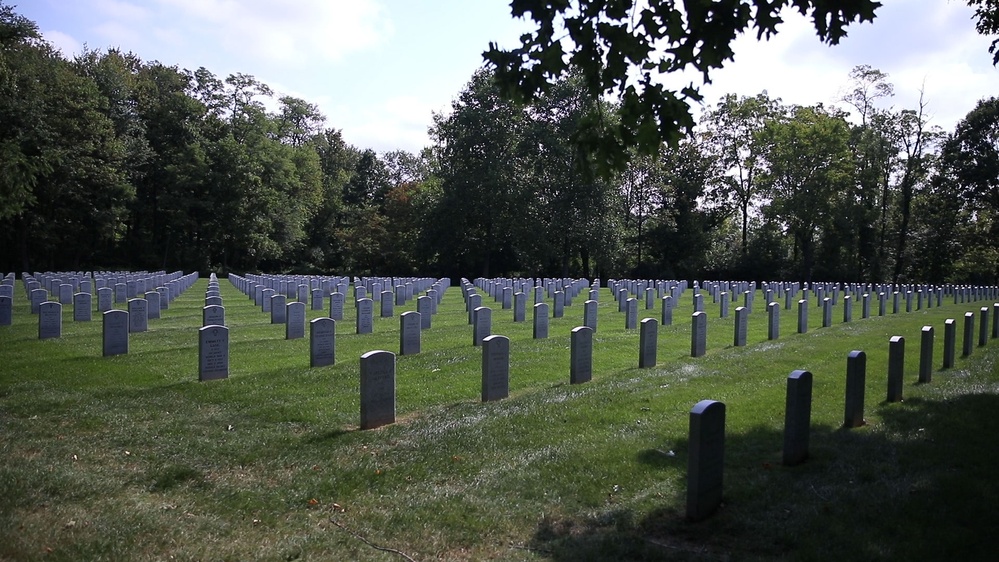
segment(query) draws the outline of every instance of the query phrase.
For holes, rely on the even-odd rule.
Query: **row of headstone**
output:
[[[38,323],[38,339],[58,338],[62,336],[62,303],[58,301],[45,300],[45,289],[32,289],[31,294],[33,311],[37,305]],[[148,330],[148,322],[150,318],[159,318],[163,302],[169,302],[169,295],[167,300],[162,299],[163,293],[158,291],[152,291],[140,297],[129,299],[127,303],[127,319],[129,332],[143,332]],[[73,320],[81,322],[89,322],[92,318],[92,298],[90,293],[79,292],[73,296]],[[174,285],[178,295],[192,285],[197,279],[197,272],[187,275],[181,275],[168,283]],[[98,295],[98,310],[103,314],[112,310],[108,298],[108,287],[102,287],[97,289]],[[120,342],[111,347],[121,349]],[[169,294],[175,289],[163,288]],[[61,284],[64,288],[67,284]]]
[[[725,410],[724,403],[710,400],[700,402],[690,411],[689,430],[688,484],[686,510],[688,519],[697,521],[709,516],[722,504]],[[787,466],[795,466],[805,461],[809,454],[813,376],[808,370],[795,370],[787,378],[782,463]],[[864,351],[853,350],[847,356],[843,427],[848,428],[861,427],[866,423],[864,417],[867,357]],[[900,402],[903,397],[905,345],[903,336],[892,336],[888,343],[887,402]],[[924,326],[921,331],[918,383],[931,383],[933,339],[933,326]],[[977,336],[978,346],[986,346],[990,333],[992,338],[999,338],[999,328],[995,321],[999,312],[999,303],[994,303],[991,311],[987,306],[980,309]],[[964,355],[970,355],[975,335],[975,312],[967,312],[965,316]],[[947,330],[949,335],[945,345],[945,356],[953,357],[955,342],[954,330]],[[953,319],[947,319],[947,326],[955,326]],[[952,366],[945,358],[944,368]]]

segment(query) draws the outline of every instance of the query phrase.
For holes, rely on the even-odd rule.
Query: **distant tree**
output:
[[[768,188],[774,212],[794,241],[794,262],[798,264],[798,273],[801,280],[811,282],[817,241],[824,230],[829,227],[834,200],[848,189],[853,181],[852,156],[848,146],[849,128],[843,116],[819,106],[809,107],[795,107],[788,118],[770,121],[761,134],[765,147],[766,171],[761,179]]]
[[[759,178],[763,169],[762,154],[763,147],[758,135],[767,123],[781,114],[780,101],[772,99],[764,92],[753,97],[737,97],[733,94],[726,95],[714,110],[708,112],[704,119],[704,147],[719,163],[721,170],[726,176],[726,181],[715,182],[713,195],[714,199],[729,202],[734,205],[741,219],[741,240],[740,251],[744,254],[748,253],[749,220],[762,194]]]

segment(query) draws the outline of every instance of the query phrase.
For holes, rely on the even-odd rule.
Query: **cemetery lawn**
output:
[[[352,306],[337,327],[336,366],[309,369],[309,339],[284,340],[284,330],[223,279],[220,283],[230,332],[230,379],[198,383],[197,336],[206,281],[196,283],[142,333],[131,334],[129,355],[101,358],[101,322],[73,323],[71,306],[64,307],[63,338],[42,341],[18,280],[13,326],[0,328],[0,560],[317,560],[404,560],[392,548],[415,560],[800,560],[989,559],[999,545],[999,482],[995,469],[999,420],[999,339],[960,358],[964,313],[992,304],[985,301],[863,319],[858,301],[850,324],[842,324],[842,304],[835,307],[833,327],[821,328],[821,309],[811,302],[808,334],[796,334],[796,311],[781,309],[781,339],[768,342],[762,292],[750,317],[747,347],[732,347],[734,310],[723,320],[708,295],[708,354],[693,360],[690,356],[690,290],[680,297],[673,326],[659,328],[658,367],[638,370],[638,330],[627,330],[608,289],[601,290],[591,383],[569,385],[569,330],[582,323],[582,297],[551,323],[548,340],[532,340],[530,320],[518,324],[487,295],[482,303],[493,308],[493,333],[511,337],[510,398],[495,403],[480,403],[481,348],[474,347],[459,288],[449,288],[417,355],[397,357],[397,423],[376,430],[359,431],[359,356],[375,348],[398,352],[399,312],[415,309],[415,300],[375,323],[375,334],[356,336]],[[685,513],[688,411],[706,397],[727,404],[724,505],[705,522],[687,523]],[[786,378],[796,368],[814,373],[810,459],[795,468],[780,465]],[[865,427],[843,430],[846,355],[855,348],[867,352]],[[896,334],[906,338],[904,402],[886,404],[888,339]],[[917,385],[920,328],[936,327],[933,381]],[[946,318],[958,319],[957,364],[941,371]],[[640,306],[639,318],[660,315]],[[325,312],[308,310],[309,320]]]

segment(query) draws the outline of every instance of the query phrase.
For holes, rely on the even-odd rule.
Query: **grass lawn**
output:
[[[198,340],[206,281],[202,278],[143,332],[131,335],[128,355],[101,357],[101,322],[75,323],[65,306],[62,338],[41,341],[20,281],[16,284],[14,326],[0,327],[0,560],[262,559],[419,560],[799,560],[992,559],[998,546],[999,480],[995,464],[999,450],[999,339],[961,358],[964,313],[993,305],[988,300],[890,315],[862,319],[859,298],[850,324],[842,324],[842,304],[835,306],[833,327],[823,328],[821,309],[812,298],[808,333],[796,334],[797,310],[781,310],[781,339],[769,342],[762,292],[749,319],[748,346],[732,347],[735,302],[725,320],[707,294],[708,336],[706,356],[690,358],[691,291],[680,297],[672,326],[659,328],[658,367],[638,369],[638,330],[627,330],[608,289],[601,289],[591,383],[569,385],[569,331],[582,323],[583,299],[577,297],[561,319],[551,319],[549,339],[533,340],[531,322],[513,323],[513,314],[485,295],[482,303],[493,308],[492,332],[511,339],[510,398],[494,403],[480,403],[481,348],[474,346],[459,288],[448,288],[419,355],[397,357],[397,423],[373,431],[359,431],[359,356],[372,349],[399,351],[399,313],[415,309],[415,300],[395,309],[395,318],[376,318],[373,334],[355,335],[353,306],[337,325],[336,366],[310,369],[308,339],[286,340],[284,330],[224,279],[220,281],[230,333],[230,378],[198,383]],[[724,402],[727,410],[724,504],[715,515],[698,524],[685,521],[688,412],[705,397]],[[791,469],[780,465],[786,378],[796,368],[814,373],[811,457]],[[846,356],[853,349],[867,352],[865,427],[843,430]],[[906,338],[904,402],[886,403],[888,339],[897,335]],[[933,381],[917,385],[920,331],[925,324],[936,327]],[[956,367],[942,371],[944,320],[958,320]],[[639,317],[660,317],[640,303]],[[308,310],[308,320],[326,314]]]

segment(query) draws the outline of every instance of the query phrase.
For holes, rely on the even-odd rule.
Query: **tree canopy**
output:
[[[606,173],[625,168],[632,147],[644,153],[654,153],[663,142],[675,146],[681,137],[692,133],[695,124],[689,103],[702,101],[698,83],[678,89],[667,87],[659,80],[660,75],[690,69],[700,72],[702,83],[710,83],[712,73],[734,58],[732,43],[741,34],[754,34],[759,41],[778,34],[784,8],[790,8],[810,18],[819,41],[834,45],[846,36],[850,24],[873,21],[882,2],[871,0],[723,0],[704,2],[672,0],[554,0],[511,0],[511,15],[529,18],[537,29],[521,36],[521,45],[505,50],[492,42],[482,56],[494,67],[503,94],[513,99],[531,101],[550,89],[562,76],[578,72],[592,98],[613,94],[619,101],[615,117],[578,131],[576,142],[587,148],[597,168]],[[994,0],[967,0],[976,9],[977,29],[984,34],[999,34],[999,4]],[[990,48],[999,63],[998,39]]]

